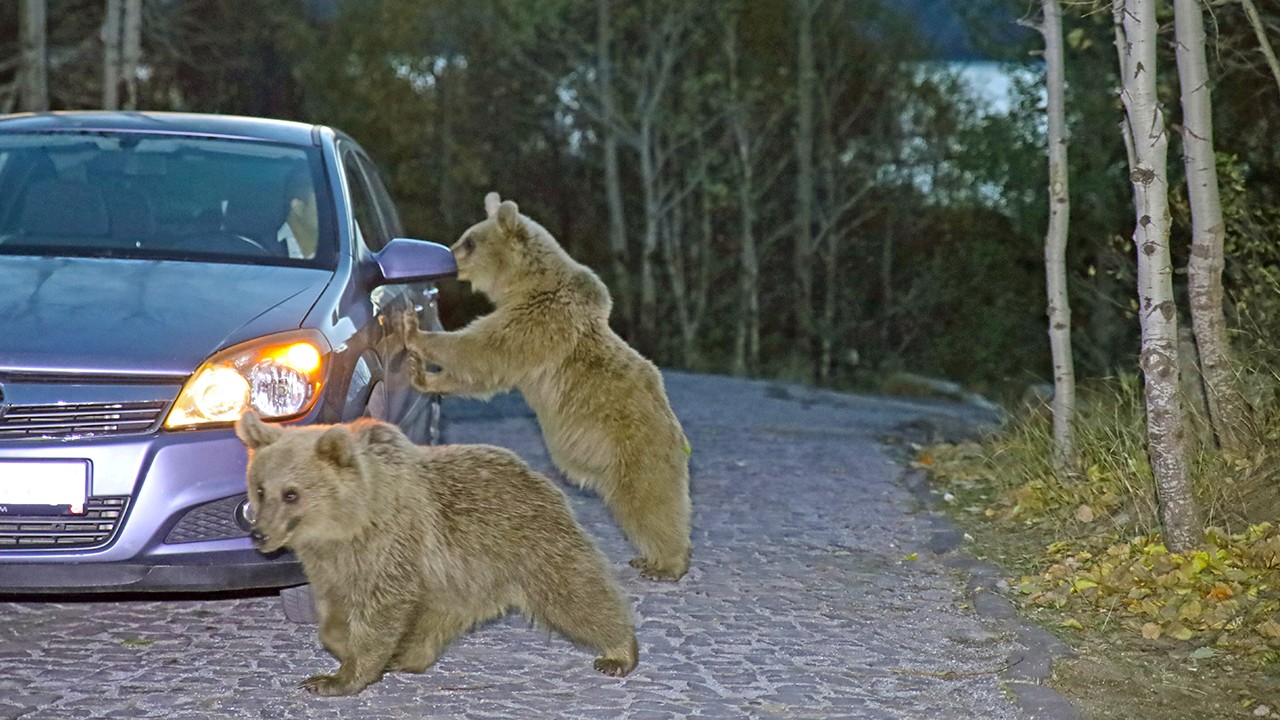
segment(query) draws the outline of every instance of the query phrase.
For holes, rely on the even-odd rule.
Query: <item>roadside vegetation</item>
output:
[[[921,448],[915,462],[928,470],[945,505],[974,541],[972,551],[996,562],[1007,573],[998,588],[1034,619],[1060,634],[1077,654],[1056,664],[1052,682],[1091,718],[1280,717],[1280,433],[1275,326],[1280,319],[1273,187],[1252,177],[1263,156],[1242,149],[1239,116],[1228,110],[1242,97],[1235,82],[1263,78],[1254,62],[1266,56],[1276,84],[1264,93],[1274,103],[1280,80],[1268,31],[1252,3],[1137,0],[1077,3],[1042,0],[1039,23],[1024,19],[1044,36],[1051,207],[1046,245],[1054,386],[1033,386],[1003,428],[978,442]],[[1075,374],[1099,333],[1092,289],[1059,275],[1077,262],[1062,247],[1067,210],[1086,202],[1085,226],[1095,225],[1096,188],[1076,143],[1067,162],[1064,122],[1078,139],[1107,137],[1093,118],[1120,117],[1126,155],[1107,164],[1130,172],[1132,204],[1113,194],[1103,205],[1134,212],[1127,221],[1113,216],[1101,237],[1128,238],[1131,260],[1121,265],[1086,265],[1088,275],[1109,275],[1138,292],[1120,306],[1141,332],[1130,361]],[[1120,99],[1108,109],[1089,103],[1074,69],[1117,60],[1120,72],[1106,79]],[[1215,23],[1238,10],[1233,27],[1254,29],[1257,54],[1241,53],[1224,62],[1228,26]],[[1078,213],[1070,222],[1070,237],[1081,239]],[[1098,247],[1097,235],[1085,235],[1085,247]],[[1180,170],[1170,157],[1176,149],[1185,161]],[[1081,169],[1089,190],[1077,192]]]
[[[925,448],[919,456],[979,551],[1008,568],[1005,592],[1076,645],[1082,657],[1059,665],[1058,678],[1099,717],[1222,717],[1225,712],[1280,714],[1280,554],[1280,356],[1272,336],[1280,323],[1280,145],[1274,141],[1280,109],[1280,5],[1249,0],[644,0],[281,2],[277,0],[25,0],[0,4],[0,111],[111,108],[235,113],[334,124],[361,138],[379,138],[374,158],[403,210],[408,235],[449,243],[480,216],[483,193],[496,190],[542,222],[609,285],[618,332],[660,366],[858,390],[944,377],[962,394],[1020,398],[1028,386],[1054,402],[1019,411],[1003,430],[979,443]],[[445,282],[441,306],[445,327],[458,327],[488,306],[460,285]],[[964,19],[964,43],[930,35],[953,13]],[[1006,83],[996,98],[971,84],[975,69]]]
[[[1130,375],[1082,384],[1075,430],[1079,464],[1059,475],[1052,468],[1052,421],[1047,406],[1023,406],[1003,428],[976,442],[920,447],[914,463],[928,472],[950,515],[973,540],[968,550],[999,565],[1006,573],[999,590],[1036,621],[1060,635],[1077,656],[1057,662],[1052,683],[1079,704],[1089,718],[1280,717],[1280,459],[1280,415],[1276,410],[1276,377],[1255,384],[1251,399],[1257,411],[1248,433],[1249,455],[1227,459],[1212,446],[1202,418],[1193,416],[1188,432],[1193,439],[1192,478],[1196,499],[1208,522],[1200,545],[1189,553],[1170,552],[1163,542],[1154,485],[1145,444],[1146,431],[1141,380]]]

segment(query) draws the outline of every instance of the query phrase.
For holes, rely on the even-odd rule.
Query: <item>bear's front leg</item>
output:
[[[344,661],[336,674],[319,674],[308,677],[298,687],[321,696],[344,696],[355,695],[369,685],[381,678],[382,670],[373,672],[370,664],[355,661],[349,662]]]
[[[300,687],[314,693],[325,696],[340,696],[357,694],[367,686],[379,680],[387,668],[396,649],[397,639],[403,636],[407,629],[407,609],[388,607],[367,613],[363,621],[353,618],[347,623],[346,653],[340,660],[340,665],[336,673],[314,675],[303,681]]]
[[[455,394],[462,386],[443,370],[434,372],[427,370],[425,363],[419,356],[411,354],[408,361],[408,368],[411,384],[417,391],[423,394]]]
[[[409,630],[401,640],[399,649],[391,663],[390,669],[413,673],[422,673],[432,666],[447,647],[479,619],[472,614],[441,610],[424,602],[417,612],[417,618],[409,622]]]
[[[346,619],[344,615],[330,606],[321,611],[321,602],[316,602],[319,619],[319,638],[322,645],[330,654],[340,661],[347,656],[349,652],[348,631]]]
[[[399,315],[400,329],[405,347],[413,357],[420,359],[425,364],[438,362],[439,358],[434,348],[433,338],[441,333],[421,330],[416,312],[406,311]]]

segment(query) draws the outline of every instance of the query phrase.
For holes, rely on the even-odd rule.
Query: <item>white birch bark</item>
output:
[[[1263,54],[1269,68],[1276,83],[1278,89],[1280,89],[1280,63],[1266,34],[1266,30],[1255,5],[1253,0],[1240,0],[1248,20],[1258,40],[1260,49]]]
[[[124,110],[136,110],[138,106],[138,74],[141,61],[141,40],[142,0],[125,0],[120,63],[120,74],[124,84],[125,91],[122,105]]]
[[[1044,251],[1046,274],[1048,331],[1053,368],[1054,388],[1052,403],[1053,429],[1053,467],[1059,471],[1067,469],[1075,459],[1073,429],[1075,402],[1075,380],[1071,341],[1071,316],[1067,284],[1066,259],[1070,211],[1069,192],[1068,138],[1065,127],[1064,59],[1061,6],[1058,0],[1042,0],[1044,22],[1039,28],[1045,40],[1045,65],[1047,96],[1047,110],[1049,197],[1049,212]]]
[[[1192,223],[1192,240],[1188,270],[1188,287],[1191,315],[1211,424],[1223,452],[1239,456],[1245,452],[1245,426],[1247,415],[1244,399],[1237,389],[1235,372],[1230,357],[1223,306],[1224,295],[1222,277],[1225,261],[1223,244],[1225,232],[1214,153],[1210,90],[1205,51],[1205,34],[1200,0],[1175,0],[1176,53],[1182,106],[1182,145]]]
[[[814,46],[814,18],[821,0],[798,0],[795,4],[797,16],[797,110],[795,140],[796,172],[796,221],[793,256],[796,290],[793,298],[798,348],[806,362],[813,362],[815,328],[813,306],[813,256],[814,160],[816,69]]]
[[[102,108],[106,110],[116,110],[120,108],[119,98],[120,76],[120,60],[122,52],[122,0],[106,0],[105,16],[102,31],[102,37],[104,53],[103,65]]]
[[[601,128],[604,135],[602,145],[605,176],[605,189],[609,220],[610,268],[615,291],[615,301],[629,333],[634,330],[635,317],[632,285],[627,261],[628,251],[619,162],[618,111],[613,78],[613,29],[611,0],[597,0],[597,39],[598,89],[601,114],[605,117]]]
[[[664,200],[659,183],[665,157],[658,146],[660,129],[665,119],[664,101],[674,81],[679,59],[687,47],[691,25],[691,9],[695,6],[672,2],[646,5],[649,26],[645,52],[636,84],[636,134],[630,138],[638,157],[644,224],[643,232],[640,239],[638,320],[634,338],[637,350],[652,358],[658,349],[658,306],[656,269],[660,266],[660,229],[664,208]]]
[[[735,194],[737,212],[738,258],[738,295],[740,307],[736,317],[733,350],[732,372],[737,375],[750,375],[760,371],[762,359],[761,257],[779,242],[793,234],[791,221],[769,226],[765,221],[768,203],[782,193],[775,189],[778,183],[788,177],[789,163],[771,163],[765,155],[766,150],[777,137],[776,129],[783,119],[782,107],[771,112],[768,119],[759,124],[752,119],[753,111],[747,107],[749,101],[739,94],[727,110],[726,117],[732,141],[732,152],[738,173]]]
[[[739,265],[738,288],[740,308],[736,321],[732,371],[735,375],[742,376],[758,370],[760,357],[760,304],[759,267],[755,229],[754,162],[752,147],[742,109],[736,106],[730,113],[730,123],[740,174],[737,190],[739,233]]]
[[[1190,484],[1185,435],[1185,418],[1180,397],[1177,355],[1177,315],[1172,286],[1173,271],[1169,245],[1169,216],[1167,176],[1168,135],[1158,102],[1156,68],[1157,35],[1156,0],[1114,0],[1122,99],[1127,119],[1122,127],[1128,153],[1136,218],[1133,237],[1137,256],[1139,317],[1141,328],[1140,366],[1144,377],[1148,452],[1157,492],[1166,546],[1173,552],[1183,552],[1198,546],[1203,530]]]
[[[657,350],[657,287],[656,268],[658,264],[659,225],[662,220],[657,152],[655,145],[657,132],[655,114],[647,113],[641,117],[638,141],[638,156],[645,224],[641,240],[640,275],[638,326],[636,330],[636,345],[643,354],[653,358]]]
[[[41,112],[49,110],[47,32],[47,0],[22,0],[20,11],[22,53],[21,80],[18,109],[29,112]]]

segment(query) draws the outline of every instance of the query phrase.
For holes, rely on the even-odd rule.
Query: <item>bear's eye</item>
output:
[[[463,240],[462,247],[467,252],[471,252],[474,250],[475,246],[474,240],[470,237],[468,237]]]
[[[287,489],[282,494],[282,498],[284,502],[289,504],[296,503],[299,498],[299,495],[297,491],[293,489]]]
[[[261,487],[256,488],[256,496],[259,501],[264,500],[265,496],[265,490]]]

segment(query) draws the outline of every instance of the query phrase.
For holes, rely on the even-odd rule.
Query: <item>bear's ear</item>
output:
[[[519,218],[519,207],[512,201],[508,200],[502,202],[498,207],[496,215],[497,221],[501,229],[506,232],[513,235],[522,235],[522,225]]]
[[[344,426],[332,426],[322,434],[316,445],[316,452],[320,459],[339,467],[352,467],[355,463],[355,451],[351,435]]]
[[[501,202],[500,195],[496,192],[488,192],[484,198],[484,207],[488,219],[494,219],[497,215],[499,206]]]
[[[396,427],[387,423],[372,421],[360,421],[357,428],[355,441],[367,445],[397,445],[404,437],[403,433]]]
[[[242,414],[235,426],[236,433],[246,447],[252,450],[257,450],[276,441],[282,435],[283,430],[277,426],[267,424],[261,421],[254,411],[248,410]]]

